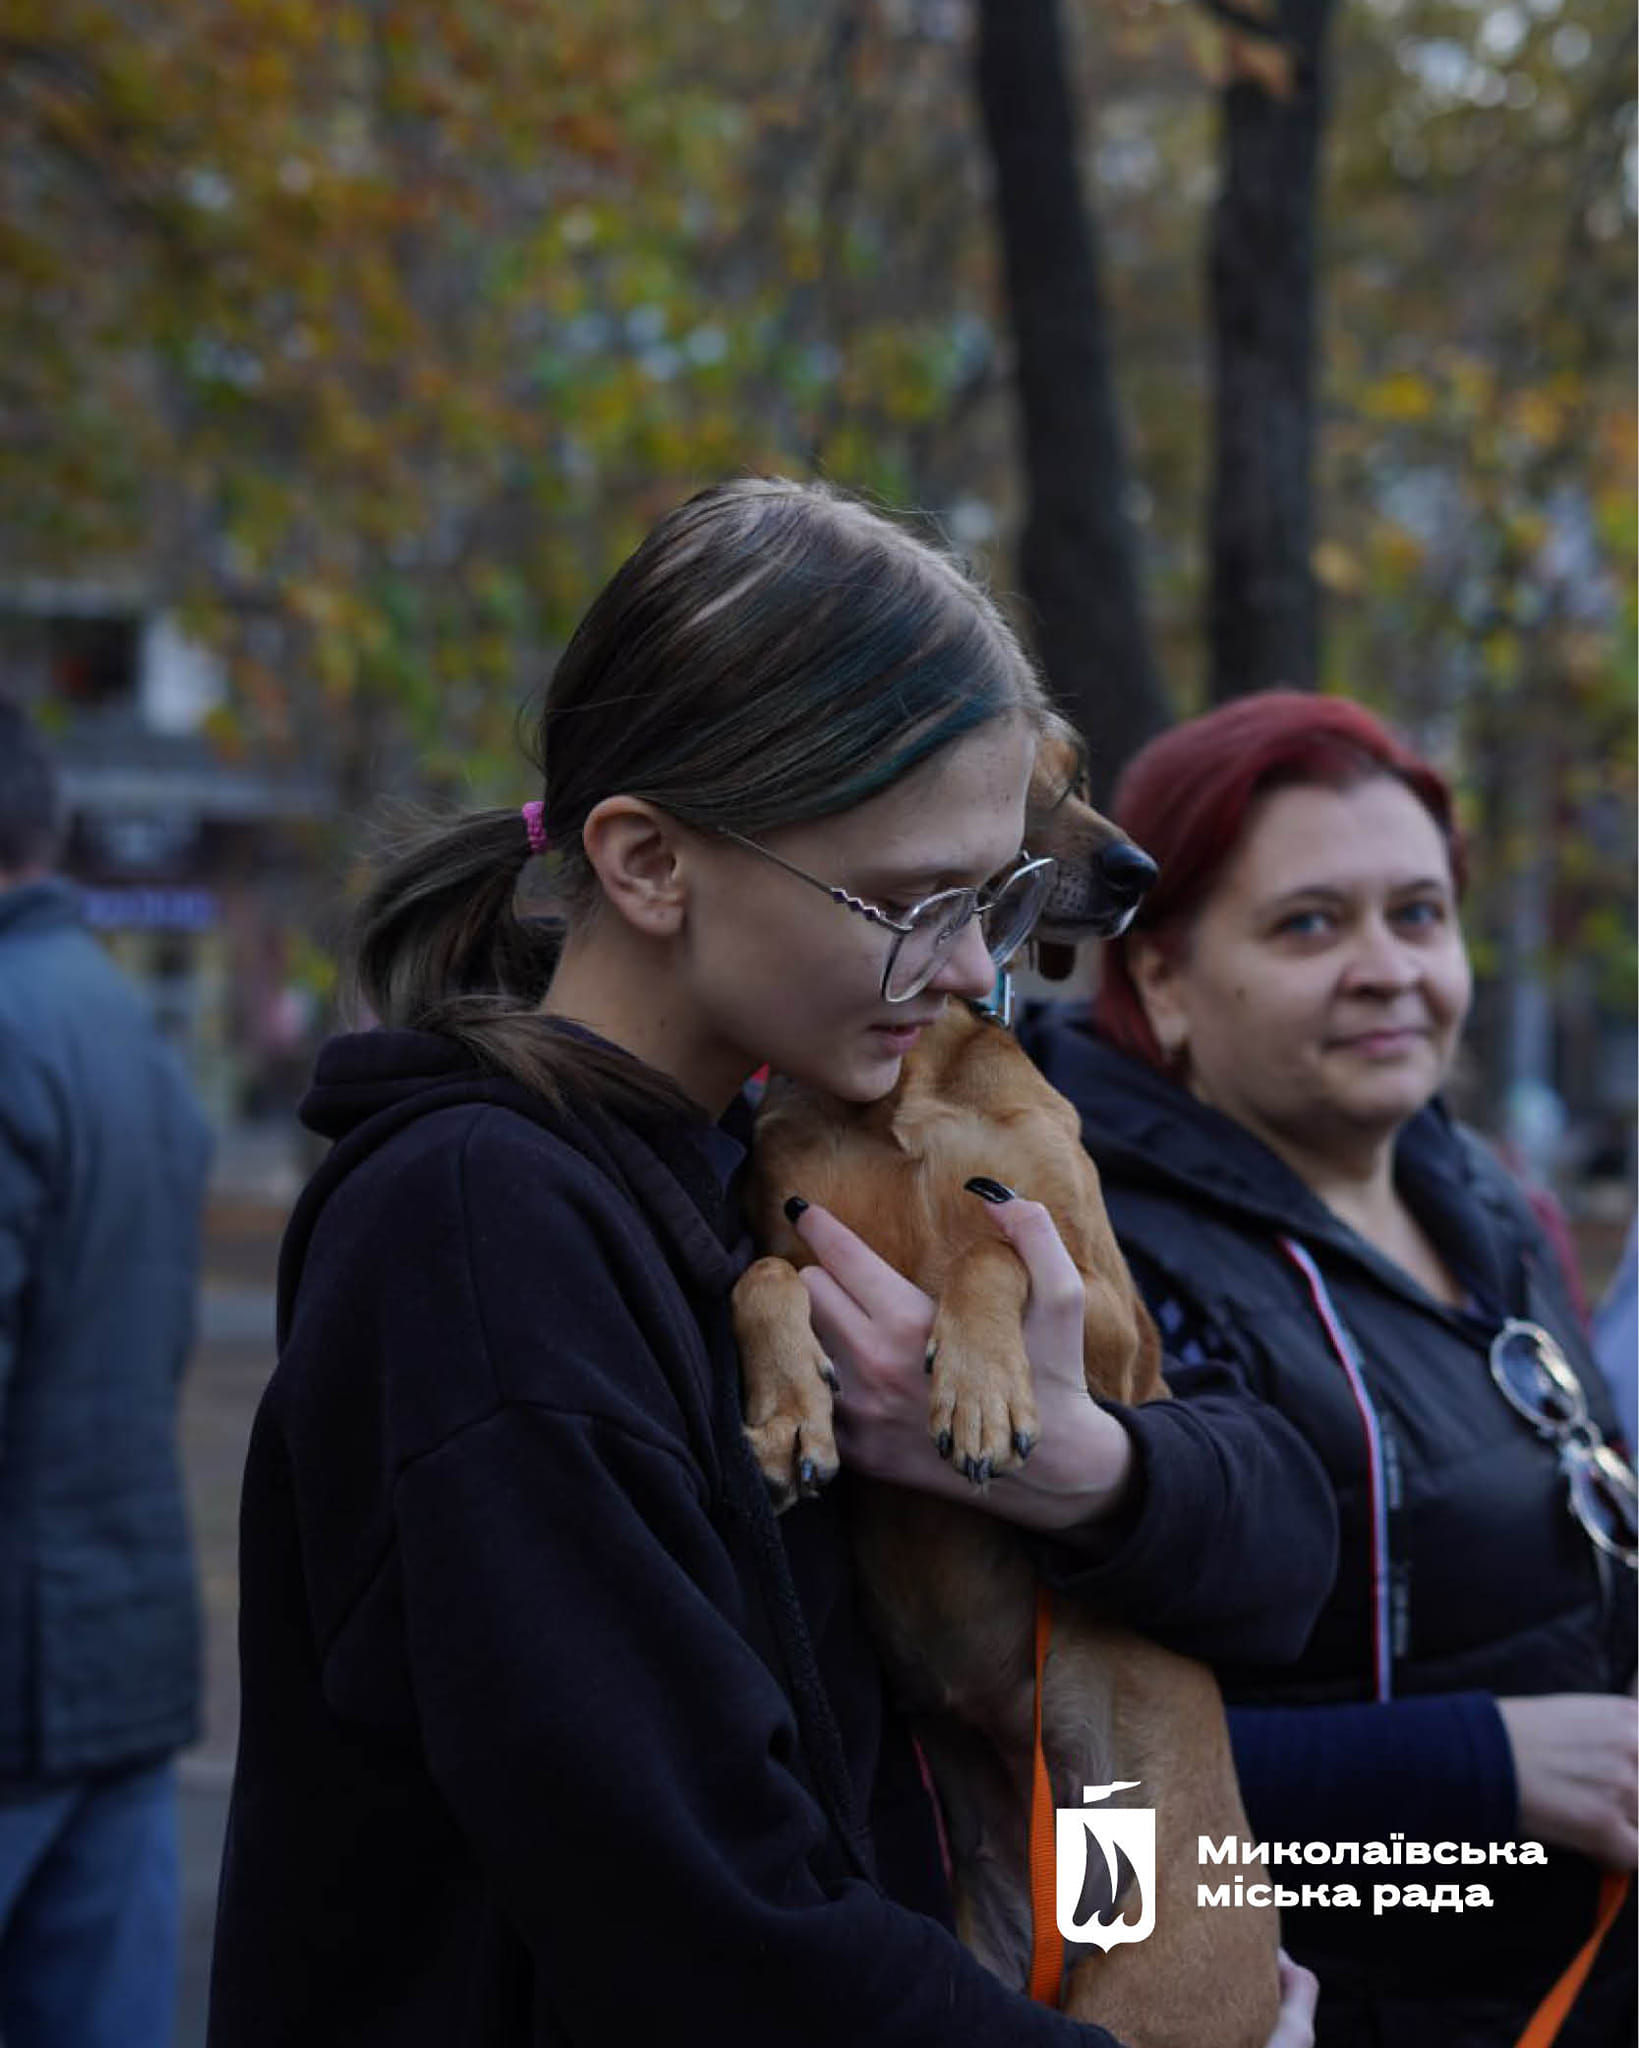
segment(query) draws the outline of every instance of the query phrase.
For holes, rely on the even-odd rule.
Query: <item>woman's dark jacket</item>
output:
[[[1570,1512],[1555,1453],[1503,1399],[1488,1376],[1487,1340],[1505,1314],[1531,1318],[1554,1333],[1581,1377],[1595,1418],[1608,1434],[1616,1423],[1551,1252],[1525,1203],[1491,1155],[1433,1103],[1404,1128],[1395,1167],[1403,1197],[1475,1304],[1471,1314],[1444,1307],[1343,1223],[1258,1139],[1149,1068],[1102,1043],[1079,1017],[1047,1008],[1027,1016],[1021,1035],[1047,1077],[1078,1107],[1114,1225],[1170,1349],[1231,1358],[1256,1392],[1299,1428],[1330,1475],[1341,1527],[1338,1578],[1301,1655],[1280,1669],[1219,1658],[1244,1797],[1256,1832],[1270,1842],[1512,1841],[1518,1830],[1517,1791],[1497,1697],[1623,1690],[1634,1672],[1633,1575],[1599,1556]],[[1321,2047],[1381,2041],[1387,2048],[1512,2043],[1528,2013],[1593,1926],[1598,1873],[1584,1858],[1555,1849],[1546,1868],[1302,1869],[1301,1880],[1354,1881],[1365,1909],[1316,1908],[1283,1916],[1286,1944],[1323,1978]],[[1391,1587],[1392,1700],[1375,1704],[1368,1458],[1361,1417],[1304,1275],[1279,1243],[1286,1236],[1310,1255],[1355,1350],[1383,1429]],[[1562,2043],[1632,2043],[1632,1924],[1616,1926]],[[1487,1912],[1370,1911],[1372,1881],[1486,1883],[1499,1902]]]
[[[293,1217],[281,1267],[281,1357],[253,1429],[241,1514],[242,1725],[218,1923],[210,2037],[214,2048],[275,2044],[617,2044],[702,2038],[718,2048],[1107,2041],[1003,1989],[952,1938],[928,1799],[856,1621],[836,1498],[773,1518],[742,1437],[727,1292],[748,1256],[715,1163],[723,1132],[656,1119],[640,1131],[600,1110],[554,1115],[516,1085],[482,1076],[444,1039],[377,1032],[328,1046],[304,1117],[338,1142]],[[1329,1578],[1334,1530],[1321,1478],[1294,1434],[1256,1417],[1225,1375],[1207,1372],[1199,1400],[1132,1414],[1139,1482],[1121,1530],[1055,1552],[1062,1583],[1117,1612],[1153,1604],[1177,1639],[1280,1658],[1296,1648]]]

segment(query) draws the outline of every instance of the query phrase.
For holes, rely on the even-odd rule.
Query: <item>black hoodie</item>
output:
[[[280,1272],[281,1355],[251,1437],[241,1530],[242,1727],[219,1910],[210,2035],[213,2048],[287,2044],[592,2044],[709,2038],[716,2046],[1108,2042],[1003,1988],[951,1936],[929,1804],[855,1616],[838,1492],[774,1522],[742,1436],[727,1294],[747,1255],[721,1177],[721,1132],[659,1117],[640,1132],[602,1112],[553,1115],[517,1085],[484,1076],[444,1039],[382,1031],[328,1046],[303,1118],[337,1143],[292,1218]],[[1186,1634],[1207,1551],[1255,1547],[1235,1460],[1199,1418],[1149,1424],[1134,1427],[1146,1484],[1121,1530],[1057,1554],[1062,1571],[1117,1607],[1165,1586],[1174,1633]],[[1320,1570],[1275,1570],[1240,1604],[1273,1655],[1302,1637],[1329,1573],[1331,1522],[1298,1448],[1299,1531]],[[1262,1509],[1280,1497],[1287,1444],[1247,1458]],[[1203,1631],[1223,1629],[1210,1585],[1194,1616]]]

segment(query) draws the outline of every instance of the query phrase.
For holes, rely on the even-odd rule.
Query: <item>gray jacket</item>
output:
[[[86,1775],[170,1754],[196,1733],[199,1689],[198,1605],[177,1441],[177,1392],[191,1340],[210,1134],[181,1070],[137,995],[83,927],[73,887],[50,878],[0,890],[0,1786]]]

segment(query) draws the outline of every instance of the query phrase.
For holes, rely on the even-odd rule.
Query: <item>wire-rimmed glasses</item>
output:
[[[1492,1378],[1507,1401],[1555,1446],[1569,1486],[1569,1508],[1595,1545],[1633,1569],[1639,1569],[1639,1483],[1632,1468],[1606,1441],[1589,1416],[1584,1388],[1554,1338],[1536,1323],[1510,1317],[1490,1344],[1489,1361]]]
[[[1025,856],[991,892],[963,886],[940,891],[912,905],[901,917],[811,875],[755,841],[724,827],[717,827],[719,835],[754,852],[829,896],[834,902],[893,933],[881,983],[881,998],[892,1005],[908,1001],[925,989],[971,919],[977,918],[988,953],[998,968],[1003,968],[1029,937],[1049,896],[1057,866],[1053,858]]]

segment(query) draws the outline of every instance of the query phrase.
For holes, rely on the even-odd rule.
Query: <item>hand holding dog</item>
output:
[[[1084,1286],[1045,1206],[1021,1199],[996,1200],[992,1220],[1025,1265],[1031,1287],[1022,1332],[1034,1379],[1040,1427],[1038,1448],[1023,1467],[1000,1474],[981,1490],[940,1457],[929,1434],[927,1357],[936,1304],[823,1207],[808,1205],[794,1226],[821,1264],[802,1268],[814,1330],[841,1380],[834,1421],[838,1450],[845,1464],[867,1475],[982,1507],[1006,1521],[1043,1531],[1061,1530],[1113,1511],[1122,1497],[1131,1465],[1131,1442],[1124,1427],[1089,1398],[1082,1369]]]

